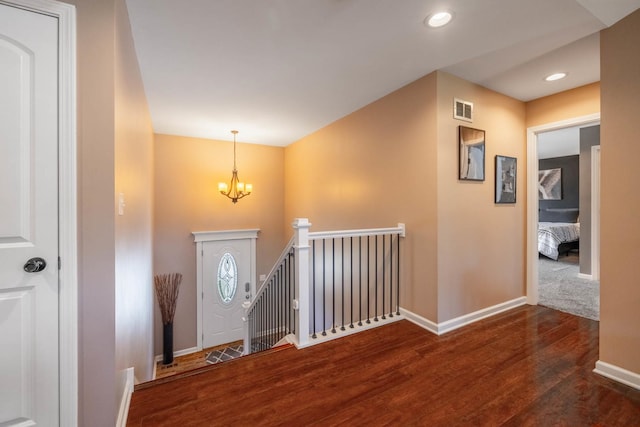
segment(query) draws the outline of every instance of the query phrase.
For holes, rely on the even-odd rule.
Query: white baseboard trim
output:
[[[595,368],[593,372],[615,381],[631,387],[640,391],[640,374],[621,368],[617,366],[598,360]]]
[[[277,347],[289,344],[291,344],[295,345],[295,335],[293,334],[287,334],[274,345],[273,347]]]
[[[438,325],[430,320],[412,312],[401,307],[400,310],[401,314],[408,320],[413,323],[439,336],[438,329]]]
[[[129,408],[132,394],[134,390],[134,369],[135,368],[131,367],[124,370],[123,374],[125,377],[125,382],[120,401],[116,427],[126,427]]]
[[[200,351],[202,350],[200,349],[196,346],[197,347],[193,347],[181,350],[176,351],[175,350],[173,354],[175,358],[176,357],[187,355]],[[163,355],[155,355],[154,360],[157,364],[157,362],[162,360],[163,359]],[[154,377],[155,379],[155,374]]]
[[[526,297],[521,297],[489,307],[440,323],[436,323],[429,320],[408,310],[400,308],[402,315],[407,319],[429,331],[437,335],[441,335],[454,330],[478,321],[495,315],[500,313],[526,304]]]
[[[592,280],[593,280],[593,276],[590,274],[588,274],[578,273],[577,277],[581,279]]]
[[[495,315],[503,312],[526,304],[526,297],[523,296],[518,298],[473,312],[438,324],[439,334],[443,334],[478,321]]]

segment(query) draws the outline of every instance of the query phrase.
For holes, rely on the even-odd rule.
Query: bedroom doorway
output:
[[[534,305],[538,304],[540,300],[539,287],[539,267],[538,234],[539,206],[538,200],[539,178],[539,163],[538,148],[539,138],[542,134],[574,127],[586,127],[600,124],[600,113],[589,115],[533,127],[527,129],[527,233],[527,247],[526,251],[527,263],[526,286],[528,303]],[[564,214],[572,212],[570,207],[558,208],[550,214],[560,213]],[[592,233],[590,228],[588,234]]]

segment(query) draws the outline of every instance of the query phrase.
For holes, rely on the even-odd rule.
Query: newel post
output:
[[[297,218],[293,220],[294,236],[295,264],[295,292],[294,307],[298,312],[296,329],[295,333],[297,342],[299,347],[303,347],[307,345],[309,340],[310,308],[310,279],[310,259],[309,230],[311,226],[307,218]]]
[[[243,355],[251,354],[251,342],[249,326],[249,308],[252,304],[246,300],[242,305],[244,311],[244,315],[242,319],[243,321]]]

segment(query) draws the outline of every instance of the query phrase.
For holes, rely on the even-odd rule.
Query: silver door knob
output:
[[[37,257],[28,260],[23,267],[26,272],[30,273],[34,273],[42,271],[46,268],[46,262],[44,259]]]

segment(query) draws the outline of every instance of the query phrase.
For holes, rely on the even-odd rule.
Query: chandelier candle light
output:
[[[234,137],[234,163],[230,185],[222,182],[218,183],[218,191],[223,195],[231,199],[234,204],[240,199],[251,194],[252,190],[252,184],[246,184],[239,181],[236,165],[236,136],[238,133],[237,129],[231,131]]]

